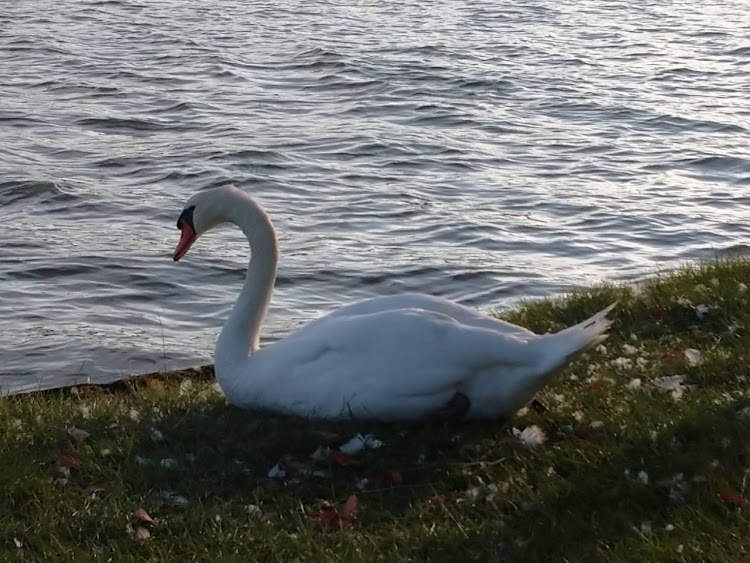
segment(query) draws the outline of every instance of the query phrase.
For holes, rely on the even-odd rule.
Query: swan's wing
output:
[[[331,316],[257,353],[253,360],[259,373],[269,374],[266,390],[279,396],[287,396],[298,391],[306,395],[296,400],[323,404],[344,397],[359,396],[361,400],[370,403],[407,397],[450,397],[460,384],[488,366],[514,366],[538,361],[534,343],[537,338],[527,339],[501,333],[485,328],[461,324],[447,315],[420,309],[395,309],[361,315]]]
[[[417,293],[406,293],[397,295],[376,297],[345,306],[309,324],[311,326],[331,318],[351,317],[412,309],[427,311],[444,315],[464,325],[489,329],[497,332],[527,337],[534,335],[531,331],[519,326],[482,313],[476,310],[440,297]]]

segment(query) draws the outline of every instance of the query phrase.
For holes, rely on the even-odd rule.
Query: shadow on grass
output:
[[[266,533],[293,535],[298,556],[310,555],[312,545],[344,550],[367,547],[369,555],[343,557],[347,560],[370,560],[398,548],[391,560],[446,561],[527,561],[678,560],[678,545],[692,538],[701,545],[701,559],[721,559],[733,550],[721,544],[722,535],[748,523],[743,511],[717,501],[716,493],[739,490],[746,465],[744,446],[750,437],[737,423],[736,408],[715,408],[702,413],[700,403],[674,410],[675,418],[669,426],[631,438],[628,431],[573,433],[565,429],[568,419],[548,413],[534,415],[534,422],[546,429],[551,439],[541,448],[529,450],[517,445],[506,425],[487,423],[438,428],[410,425],[318,422],[241,410],[216,401],[169,407],[158,419],[124,422],[113,428],[106,417],[90,420],[91,428],[99,428],[106,442],[127,433],[127,447],[111,460],[88,468],[84,462],[71,481],[81,488],[98,480],[120,481],[122,498],[135,499],[168,524],[158,530],[158,541],[179,543],[183,534],[210,533],[212,519],[219,515],[228,526],[247,522],[249,506],[258,507],[266,521]],[[359,455],[360,466],[344,468],[329,462],[313,462],[308,458],[327,434],[336,433],[345,439],[358,432],[374,432],[386,445]],[[326,532],[313,522],[317,498],[340,502],[351,494],[358,494],[363,509],[359,523],[351,530]],[[317,476],[290,473],[285,479],[268,479],[267,472],[276,463],[301,462],[324,473]],[[274,559],[273,542],[245,538],[249,549],[262,559]],[[404,475],[403,485],[378,486],[376,475],[396,469]],[[188,509],[176,508],[163,492],[178,494],[191,503]],[[509,488],[486,500],[486,484],[507,483]],[[680,473],[685,477],[678,487],[657,484]],[[634,477],[643,469],[650,476],[647,486]],[[370,482],[362,491],[354,483],[366,476]],[[678,526],[678,532],[664,532],[667,524]],[[150,390],[156,405],[162,392]],[[707,470],[715,459],[721,469]],[[466,492],[479,487],[477,499]]]

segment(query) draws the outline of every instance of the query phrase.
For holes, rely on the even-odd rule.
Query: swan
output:
[[[392,421],[433,420],[500,419],[508,417],[525,404],[576,354],[605,340],[612,322],[607,317],[615,303],[579,324],[553,334],[538,335],[526,329],[477,312],[454,302],[423,294],[405,294],[370,298],[341,308],[307,324],[281,340],[260,348],[259,333],[267,312],[275,280],[279,253],[275,231],[267,212],[249,194],[231,185],[196,192],[187,202],[176,223],[182,233],[172,258],[178,262],[201,235],[224,222],[234,223],[245,233],[251,247],[251,256],[244,285],[216,341],[214,364],[217,380],[228,401],[237,407],[262,409],[311,418]]]

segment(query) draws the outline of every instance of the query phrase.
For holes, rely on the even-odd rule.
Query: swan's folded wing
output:
[[[276,354],[285,356],[289,366],[300,378],[314,377],[321,385],[328,381],[332,384],[347,386],[391,385],[403,394],[427,394],[454,387],[477,372],[490,366],[513,365],[536,362],[532,341],[513,335],[501,334],[485,328],[464,325],[443,314],[419,309],[399,309],[363,315],[332,318],[277,344]]]

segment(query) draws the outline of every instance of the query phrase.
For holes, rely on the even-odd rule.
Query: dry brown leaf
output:
[[[147,383],[147,387],[150,389],[156,390],[160,390],[164,389],[164,384],[161,380],[157,379],[150,379]]]
[[[134,512],[134,516],[139,520],[148,524],[154,525],[154,521],[144,508],[138,507]]]
[[[83,443],[90,435],[87,431],[75,427],[71,427],[66,430],[68,436],[75,447],[80,447]]]
[[[60,466],[68,468],[74,467],[78,466],[79,462],[79,455],[77,451],[71,450],[66,449],[61,451],[59,461]]]
[[[352,526],[354,522],[358,519],[360,512],[360,508],[358,499],[355,495],[351,495],[345,502],[341,509],[337,510],[328,503],[318,503],[323,510],[314,518],[316,522],[325,527],[343,529]]]
[[[725,493],[720,493],[716,496],[725,503],[743,507],[750,505],[750,501],[745,497],[739,493],[727,492],[723,492]]]
[[[360,507],[357,495],[351,495],[344,504],[341,510],[339,511],[339,515],[341,519],[346,521],[351,524],[359,517],[360,511]]]

